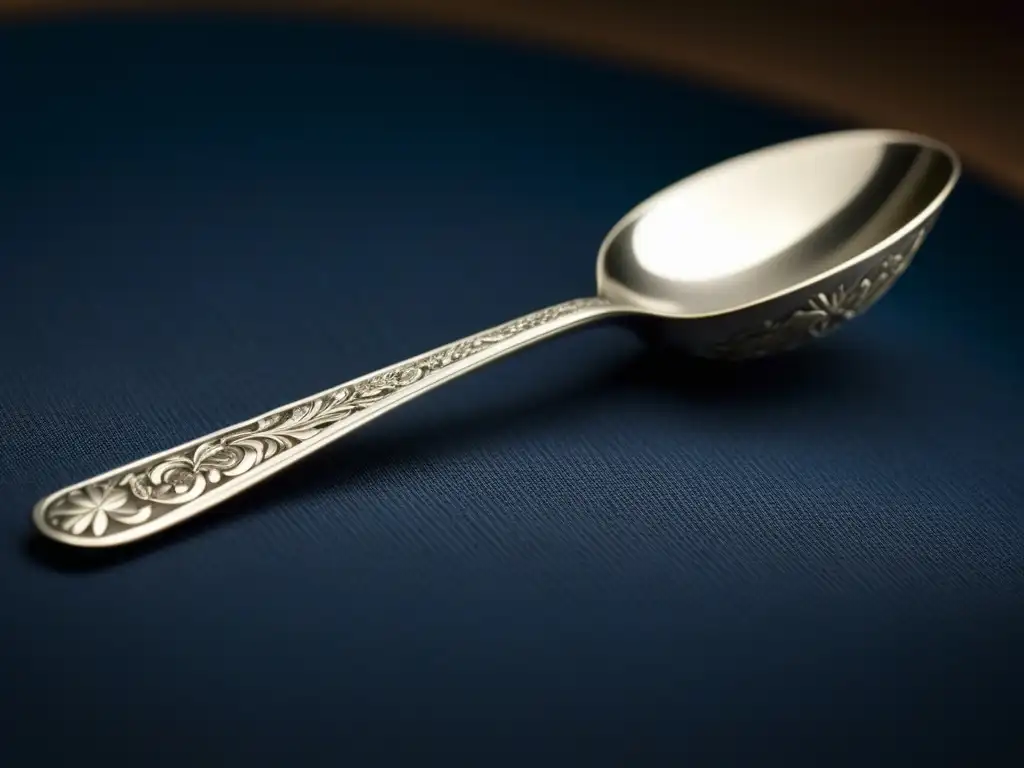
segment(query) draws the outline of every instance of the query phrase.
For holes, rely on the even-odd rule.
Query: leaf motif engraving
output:
[[[150,466],[69,491],[51,500],[43,510],[43,522],[68,535],[99,537],[142,524],[201,497],[206,492],[321,434],[326,428],[372,406],[435,373],[500,342],[563,317],[609,303],[603,298],[593,298],[567,302],[532,314],[373,375],[342,386],[291,407],[267,414],[240,428],[153,462]]]
[[[765,321],[761,328],[735,336],[713,347],[707,356],[729,360],[737,360],[762,357],[795,348],[809,339],[826,337],[876,303],[907,268],[928,232],[923,228],[917,232],[905,253],[894,253],[884,258],[850,287],[841,284],[831,292],[821,292],[812,297],[805,305],[783,317]]]

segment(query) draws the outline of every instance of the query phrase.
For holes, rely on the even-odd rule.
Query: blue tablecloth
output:
[[[750,100],[658,76],[542,53],[418,32],[316,23],[104,20],[3,28],[0,32],[0,435],[1,765],[359,765],[440,755],[486,765],[540,758],[594,765],[780,757],[869,764],[929,755],[940,763],[992,765],[1020,744],[1024,615],[1024,315],[1020,312],[1020,206],[967,174],[911,271],[879,306],[827,342],[800,354],[734,369],[663,358],[620,329],[597,328],[552,342],[422,398],[172,535],[115,552],[79,553],[35,538],[30,506],[49,491],[534,309],[593,291],[593,258],[605,230],[632,204],[677,178],[738,152],[831,127]]]

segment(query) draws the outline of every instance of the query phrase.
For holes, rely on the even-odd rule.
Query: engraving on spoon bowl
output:
[[[72,536],[97,539],[154,520],[178,506],[193,501],[229,479],[239,477],[266,461],[312,438],[331,425],[384,400],[396,392],[482,350],[558,319],[610,303],[604,298],[590,298],[566,302],[523,317],[370,376],[349,383],[298,404],[266,414],[239,429],[161,459],[144,468],[126,472],[103,482],[76,488],[53,499],[42,509],[41,520],[53,529]]]
[[[906,270],[927,234],[927,229],[923,227],[915,233],[906,251],[893,253],[879,260],[847,288],[847,283],[841,283],[832,290],[816,293],[801,307],[782,316],[764,321],[761,327],[734,336],[711,347],[702,356],[726,360],[754,359],[792,350],[809,341],[830,335],[847,322],[863,313],[880,299]]]

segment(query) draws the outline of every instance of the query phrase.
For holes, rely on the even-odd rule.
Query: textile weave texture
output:
[[[1024,389],[1019,251],[1021,206],[967,175],[908,274],[873,311],[828,340],[795,355],[733,368],[664,357],[619,328],[594,328],[548,343],[424,396],[167,537],[112,553],[77,553],[36,540],[28,517],[34,501],[57,488],[535,309],[593,292],[593,259],[603,234],[631,205],[678,178],[738,152],[834,127],[686,82],[548,53],[407,30],[319,23],[109,19],[0,28],[0,435],[1,765],[34,765],[370,765],[440,756],[486,765],[576,759],[579,765],[676,764],[699,756],[716,765],[773,757],[818,765],[898,763],[1002,765],[1018,749],[1024,604]]]

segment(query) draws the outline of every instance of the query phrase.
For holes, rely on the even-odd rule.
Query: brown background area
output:
[[[314,13],[440,25],[522,40],[693,76],[726,87],[757,93],[823,114],[861,123],[918,130],[948,141],[962,153],[969,166],[1024,197],[1024,43],[1014,3],[985,0],[958,4],[920,0],[835,0],[831,2],[728,0],[692,2],[665,0],[256,0],[0,0],[0,14],[21,18],[79,11],[165,10]]]

